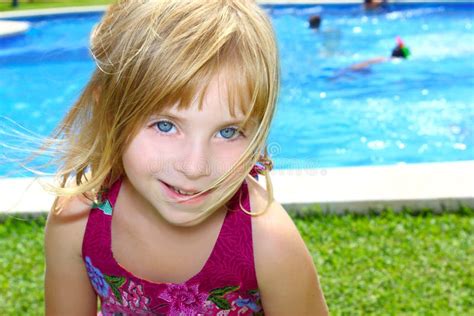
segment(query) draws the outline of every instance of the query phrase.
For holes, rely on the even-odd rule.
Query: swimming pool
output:
[[[474,86],[474,61],[473,4],[438,4],[393,4],[387,11],[367,14],[359,5],[291,5],[267,6],[277,33],[282,63],[282,84],[277,113],[270,135],[269,148],[277,168],[316,168],[337,166],[384,165],[403,163],[474,160],[474,99],[471,91]],[[89,31],[101,17],[101,13],[25,18],[32,23],[32,28],[25,35],[0,40],[0,103],[1,115],[12,119],[22,126],[42,135],[49,133],[78,95],[94,67],[87,49]],[[395,43],[395,36],[401,36],[413,54],[407,61],[382,63],[360,72],[341,72],[345,67],[369,58],[389,55]],[[9,150],[11,139],[2,135],[1,130],[8,133],[12,124],[3,118],[0,133],[1,150],[0,175],[17,175],[18,167],[7,160],[19,154]],[[308,29],[307,18],[313,14],[321,14],[323,21],[319,33]]]

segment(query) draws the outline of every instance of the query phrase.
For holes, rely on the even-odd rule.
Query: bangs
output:
[[[262,95],[262,92],[267,90],[266,87],[258,87],[255,78],[259,78],[254,70],[256,67],[250,66],[247,62],[243,62],[244,56],[238,56],[233,52],[230,56],[225,52],[216,56],[200,69],[179,89],[168,89],[175,92],[169,94],[158,103],[153,106],[153,111],[156,113],[175,107],[179,110],[186,110],[190,108],[194,102],[198,102],[198,109],[202,110],[206,94],[212,80],[217,77],[224,78],[221,82],[225,83],[225,87],[220,87],[220,91],[226,91],[225,101],[229,108],[230,115],[235,118],[240,113],[245,116],[241,128],[245,129],[255,127],[262,120],[267,104],[268,96]],[[221,60],[220,55],[226,56]]]

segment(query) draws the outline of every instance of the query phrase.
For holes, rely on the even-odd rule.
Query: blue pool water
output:
[[[270,135],[269,148],[277,168],[318,168],[336,166],[382,165],[406,163],[470,160],[474,159],[474,44],[474,4],[444,4],[402,5],[393,5],[386,11],[367,14],[359,5],[267,6],[277,33],[281,56],[282,84],[277,113]],[[8,118],[31,131],[43,135],[50,133],[81,91],[94,67],[88,51],[88,36],[92,27],[100,18],[101,14],[81,14],[58,17],[40,17],[24,19],[32,22],[32,29],[22,36],[0,39],[0,111],[2,124],[0,128],[0,175],[17,175],[18,166],[10,161],[18,157],[18,151],[9,148],[18,144],[11,134],[13,124]],[[408,60],[378,64],[359,72],[344,72],[345,68],[354,63],[378,56],[388,56],[395,43],[395,36],[401,36],[412,54]],[[308,28],[307,19],[311,14],[320,14],[323,18],[320,32],[314,32]]]

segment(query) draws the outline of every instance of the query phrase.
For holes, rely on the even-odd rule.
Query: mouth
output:
[[[189,196],[194,195],[199,193],[201,191],[189,190],[185,190],[178,187],[176,187],[162,181],[167,187],[173,190],[177,193],[185,196]]]
[[[187,191],[182,189],[178,187],[173,186],[163,181],[159,180],[159,181],[162,185],[165,191],[171,198],[180,200],[181,199],[187,199],[179,203],[196,203],[203,200],[210,192],[207,192],[195,197],[191,197],[203,191]]]

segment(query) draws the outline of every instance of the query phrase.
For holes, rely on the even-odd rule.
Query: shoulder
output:
[[[274,249],[271,251],[280,251],[282,244],[290,246],[297,246],[301,252],[302,249],[306,251],[306,247],[293,221],[281,204],[275,200],[268,206],[268,194],[265,188],[252,178],[247,181],[248,185],[252,212],[259,212],[269,207],[263,214],[252,217],[253,233],[256,245],[266,249]],[[270,236],[273,238],[268,238]]]
[[[301,245],[300,241],[302,241],[298,231],[291,218],[281,204],[274,200],[269,206],[268,194],[266,189],[260,185],[257,181],[252,178],[247,180],[251,207],[252,212],[262,212],[267,206],[268,208],[263,214],[252,217],[253,233],[257,246],[271,246],[274,242],[276,246],[281,241],[288,243],[296,243]],[[272,236],[272,238],[265,238],[265,236]]]
[[[272,315],[286,315],[290,314],[307,315],[327,315],[327,308],[312,258],[300,234],[293,221],[281,204],[274,200],[264,214],[252,218],[252,229],[254,249],[255,265],[259,287],[265,312]],[[248,179],[248,184],[252,211],[259,211],[264,209],[268,202],[267,191],[253,179]]]
[[[82,241],[91,207],[91,202],[82,196],[69,197],[71,198],[59,197],[55,203],[55,207],[60,207],[61,211],[58,213],[54,206],[48,215],[45,231],[45,246],[47,252],[49,248],[53,247],[56,249],[64,248],[63,251],[66,251],[79,258],[81,257]]]
[[[304,242],[297,228],[288,213],[280,203],[274,200],[263,214],[253,217],[252,220],[254,243],[256,247],[257,257],[263,261],[269,261],[269,258],[281,257],[280,258],[292,257],[288,252],[305,257],[306,260],[311,259]],[[254,180],[248,181],[251,207],[252,211],[257,212],[261,211],[267,207],[268,203],[267,191]],[[262,252],[266,256],[260,256]]]

